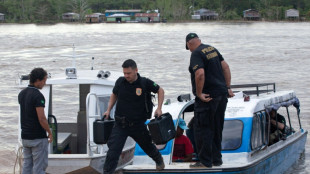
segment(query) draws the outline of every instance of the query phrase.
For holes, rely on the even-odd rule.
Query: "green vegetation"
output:
[[[144,11],[158,9],[161,14],[161,17],[171,21],[183,21],[190,20],[193,11],[202,8],[213,10],[219,13],[219,20],[238,20],[242,19],[243,11],[247,9],[256,9],[261,13],[261,17],[267,20],[284,20],[285,16],[285,10],[292,8],[298,9],[301,17],[310,18],[310,0],[0,0],[0,13],[5,13],[6,22],[31,23],[55,23],[61,21],[63,13],[70,12],[74,12],[80,14],[81,17],[94,12],[99,12],[103,13],[108,9],[141,9]],[[84,22],[83,17],[80,22]]]

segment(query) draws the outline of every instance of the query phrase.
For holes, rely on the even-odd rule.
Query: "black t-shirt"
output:
[[[138,78],[135,82],[131,83],[130,83],[123,77],[121,77],[117,80],[113,89],[113,93],[117,96],[117,101],[116,106],[115,115],[121,117],[126,117],[128,120],[133,121],[145,121],[146,119],[145,95],[145,91],[143,91],[143,88],[141,82],[141,78],[145,78],[140,76],[138,73]],[[150,91],[154,93],[157,93],[160,87],[160,86],[151,80],[147,78],[146,77],[145,82],[146,82],[145,87],[147,91]]]
[[[224,60],[222,56],[218,51],[218,50],[213,47],[209,45],[201,44],[198,48],[193,51],[191,55],[190,62],[189,71],[191,74],[192,91],[195,96],[197,96],[196,95],[195,73],[198,69],[203,68],[205,73],[205,81],[202,93],[210,94],[211,97],[216,97],[222,95],[226,95],[227,93],[227,89],[225,79],[222,68],[221,63]]]
[[[18,96],[18,100],[20,105],[21,124],[21,128],[22,132],[21,135],[22,139],[28,139],[30,140],[43,138],[47,138],[46,132],[42,127],[39,122],[38,116],[36,111],[36,107],[45,107],[45,99],[43,95],[38,89],[33,86],[29,85],[29,86],[21,91]]]

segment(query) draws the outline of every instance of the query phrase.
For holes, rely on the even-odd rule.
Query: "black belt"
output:
[[[123,117],[115,116],[115,119],[116,123],[122,126],[122,128],[129,127],[131,127],[138,124],[139,123],[143,122],[144,123],[143,121],[131,121],[125,117]]]

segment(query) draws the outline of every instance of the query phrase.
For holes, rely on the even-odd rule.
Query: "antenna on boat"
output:
[[[67,67],[66,70],[67,79],[76,79],[77,77],[76,61],[76,58],[79,57],[87,56],[83,54],[79,54],[77,55],[75,49],[75,45],[73,42],[72,48],[72,52],[73,50],[72,54],[67,55],[63,55],[64,57],[68,57],[72,58],[72,63],[71,67]]]
[[[76,79],[77,77],[77,73],[76,69],[75,65],[76,67],[76,63],[75,60],[76,62],[75,58],[76,60],[75,49],[74,43],[72,47],[73,49],[73,58],[72,56],[73,60],[72,63],[72,67],[70,67],[66,68],[66,71],[67,79]]]
[[[76,62],[75,58],[76,60],[75,53],[75,47],[74,43],[72,47],[73,49],[73,56],[72,67],[75,68]]]
[[[92,57],[92,61],[91,70],[95,69],[93,68],[94,62],[94,57]]]

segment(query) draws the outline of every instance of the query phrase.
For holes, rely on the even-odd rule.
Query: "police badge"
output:
[[[136,95],[139,96],[142,94],[142,89],[140,88],[136,88]]]

